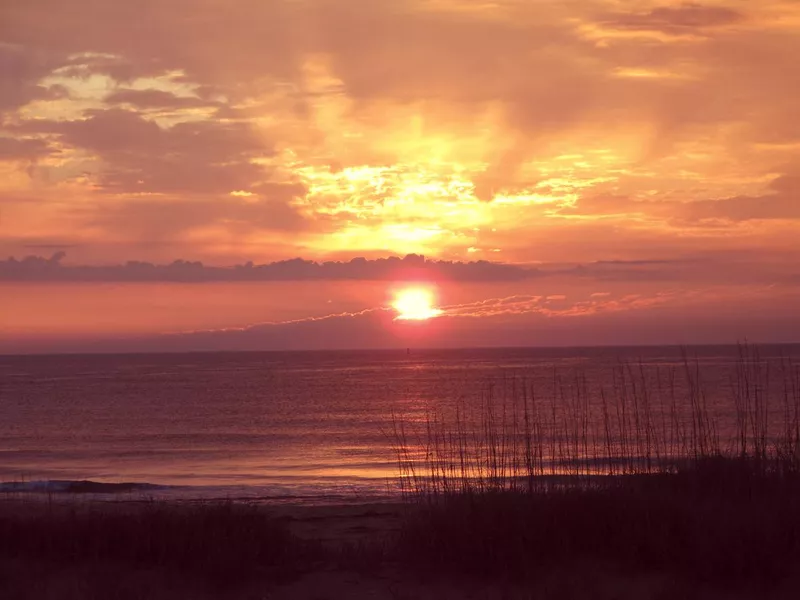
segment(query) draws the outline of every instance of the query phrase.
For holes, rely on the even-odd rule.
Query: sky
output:
[[[0,352],[118,351],[669,344],[797,341],[800,337],[800,78],[800,4],[795,0],[677,2],[668,0],[92,0],[0,2]],[[393,304],[404,289],[427,289],[435,309],[427,320],[399,319]]]

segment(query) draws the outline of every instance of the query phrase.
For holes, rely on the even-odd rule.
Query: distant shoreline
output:
[[[407,357],[409,347],[404,344],[394,347],[375,347],[308,349],[236,349],[158,350],[104,351],[81,350],[57,352],[0,352],[0,359],[37,357],[46,358],[71,357],[110,357],[200,355],[291,355],[304,356],[313,355],[376,354]],[[410,356],[443,353],[520,352],[524,351],[550,353],[610,350],[623,351],[663,349],[671,349],[678,352],[682,349],[702,350],[725,349],[736,349],[739,343],[734,342],[704,343],[630,344],[612,345],[598,344],[594,345],[534,346],[527,345],[511,346],[493,346],[411,347]],[[800,346],[800,340],[795,341],[761,342],[753,344],[760,348],[783,348]]]

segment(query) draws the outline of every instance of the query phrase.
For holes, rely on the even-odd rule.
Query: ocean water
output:
[[[553,414],[566,415],[576,398],[585,398],[592,419],[597,419],[600,398],[619,398],[627,385],[619,379],[626,369],[634,387],[647,388],[657,429],[669,402],[688,415],[689,388],[698,385],[722,441],[735,437],[737,366],[741,364],[736,346],[687,348],[689,369],[680,348],[500,349],[428,351],[402,351],[22,356],[0,356],[0,493],[77,491],[106,496],[139,496],[173,498],[246,498],[314,503],[391,497],[397,493],[396,431],[401,427],[412,447],[425,436],[425,423],[434,415],[453,415],[455,409],[477,412],[490,401],[503,406],[515,405],[522,389]],[[759,347],[756,365],[761,393],[768,401],[770,430],[781,431],[788,416],[785,399],[800,362],[800,345]],[[74,483],[83,481],[137,484],[117,487]]]

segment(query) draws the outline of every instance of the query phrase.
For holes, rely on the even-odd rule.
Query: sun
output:
[[[392,306],[398,313],[397,319],[402,320],[426,320],[441,315],[443,311],[434,307],[435,301],[434,296],[432,292],[423,288],[408,288],[396,292]]]

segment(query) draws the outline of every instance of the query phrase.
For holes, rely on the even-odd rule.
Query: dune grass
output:
[[[524,578],[534,577],[555,566],[593,562],[632,572],[671,572],[708,583],[737,585],[743,582],[765,584],[792,575],[800,564],[800,515],[797,488],[773,488],[766,492],[746,491],[739,487],[682,487],[665,478],[642,485],[632,482],[600,488],[577,488],[543,491],[490,491],[474,494],[456,493],[422,505],[405,522],[396,548],[401,560],[420,569],[443,573]]]
[[[426,571],[528,579],[548,569],[589,562],[633,572],[666,572],[715,585],[771,585],[800,571],[800,369],[787,358],[774,373],[753,346],[741,346],[738,361],[729,378],[729,407],[710,406],[698,365],[686,357],[680,370],[646,371],[643,365],[620,364],[614,371],[611,390],[590,390],[584,377],[553,381],[554,394],[542,402],[535,389],[512,381],[499,391],[489,390],[477,415],[461,403],[448,418],[431,414],[420,431],[412,432],[398,420],[395,429],[397,458],[404,496],[415,508],[406,519],[394,548],[401,563]],[[731,415],[727,423],[718,415]]]
[[[5,507],[0,513],[0,558],[35,561],[57,567],[81,565],[124,565],[131,568],[154,569],[199,578],[213,585],[240,584],[250,578],[272,580],[308,570],[321,556],[321,550],[293,536],[285,524],[270,517],[263,509],[230,503],[191,505],[152,503],[131,506],[108,503],[89,505],[71,503],[54,506],[34,502],[21,506]]]

